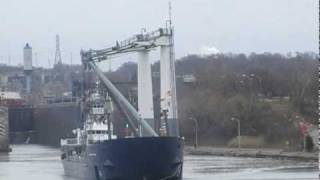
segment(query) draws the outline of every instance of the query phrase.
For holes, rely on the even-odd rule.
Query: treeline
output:
[[[298,122],[305,121],[313,124],[317,124],[317,108],[318,98],[317,94],[318,62],[314,54],[308,53],[297,53],[294,55],[286,55],[265,53],[263,54],[222,54],[207,56],[190,55],[176,61],[177,87],[179,118],[181,134],[190,140],[194,137],[194,131],[195,119],[198,121],[199,127],[200,138],[203,143],[212,144],[225,144],[231,139],[237,136],[237,127],[235,122],[231,121],[232,117],[239,119],[241,122],[241,133],[245,136],[258,136],[262,137],[270,144],[286,141],[292,144],[299,144],[300,138]],[[136,64],[132,63],[126,63],[117,71],[113,73],[121,76],[125,79],[136,80]],[[159,71],[159,61],[152,66],[153,74]],[[154,86],[159,88],[159,77],[154,76]],[[158,104],[159,91],[154,91],[156,106]],[[190,77],[193,77],[190,82]]]

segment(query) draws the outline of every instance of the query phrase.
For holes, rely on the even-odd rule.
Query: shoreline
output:
[[[184,150],[185,154],[194,155],[203,155],[216,156],[237,157],[262,158],[284,159],[296,160],[309,161],[317,161],[319,160],[319,156],[318,152],[294,152],[284,151],[280,149],[269,149],[247,148],[243,148],[239,149],[235,148],[210,147],[206,146],[202,146],[195,148],[191,146],[185,146]]]

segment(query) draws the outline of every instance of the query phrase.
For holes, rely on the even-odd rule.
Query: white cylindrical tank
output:
[[[24,71],[28,72],[29,70],[31,73],[32,69],[32,50],[31,46],[27,43],[25,47],[24,48],[23,54],[24,56]]]

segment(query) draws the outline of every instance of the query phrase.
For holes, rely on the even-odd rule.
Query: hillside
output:
[[[195,55],[191,55],[178,60],[176,62],[178,105],[179,111],[179,118],[182,135],[186,137],[187,142],[191,143],[193,140],[195,123],[193,119],[197,119],[199,124],[200,135],[200,142],[207,144],[225,144],[233,138],[237,136],[237,126],[230,118],[235,117],[241,120],[241,127],[242,135],[247,136],[255,136],[263,137],[268,144],[284,144],[287,140],[293,146],[300,146],[300,137],[298,123],[303,120],[313,124],[317,124],[317,60],[311,53],[297,53],[294,55],[286,55],[266,53],[263,54],[252,54],[247,56],[243,54],[223,54],[207,56],[203,57]],[[136,64],[132,63],[128,63],[120,67],[118,71],[112,73],[120,79],[125,79],[136,80]],[[159,73],[159,61],[152,66],[153,74]],[[155,106],[159,106],[159,91],[154,91],[155,101]],[[159,87],[159,76],[153,76],[154,87]]]

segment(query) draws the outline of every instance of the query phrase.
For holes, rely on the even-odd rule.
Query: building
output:
[[[18,92],[13,92],[3,91],[1,92],[0,93],[0,105],[3,106],[14,106],[23,105],[25,104],[25,100],[22,98]]]

